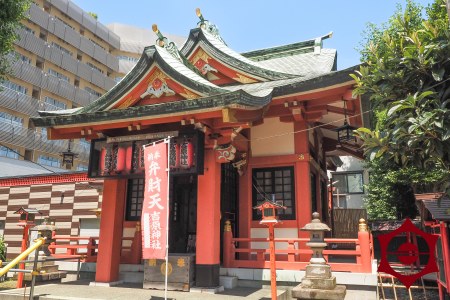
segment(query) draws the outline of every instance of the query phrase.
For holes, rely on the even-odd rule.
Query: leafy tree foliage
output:
[[[24,18],[25,14],[29,7],[30,1],[28,0],[0,0],[0,79],[4,78],[9,71],[9,62],[6,55],[11,52],[14,48],[14,42],[18,37],[16,33],[16,29],[20,26],[20,20]]]
[[[378,166],[371,171],[372,176],[379,176],[379,183],[399,182],[406,187],[412,186],[415,193],[447,190],[450,177],[450,39],[449,21],[444,0],[435,0],[422,15],[423,8],[409,0],[404,10],[399,7],[387,23],[379,27],[372,25],[368,27],[361,51],[363,63],[358,73],[353,76],[357,83],[356,94],[370,94],[371,105],[375,113],[375,129],[359,128],[357,133],[364,143],[365,156],[371,161],[371,167]],[[390,202],[394,194],[386,189],[388,185],[381,190],[378,200],[389,206],[386,213],[393,217]]]

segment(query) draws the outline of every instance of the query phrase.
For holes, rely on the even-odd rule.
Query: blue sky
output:
[[[84,10],[97,13],[100,21],[105,24],[117,22],[150,29],[153,23],[157,24],[162,33],[168,33],[187,37],[189,30],[196,26],[198,19],[195,13],[195,8],[199,7],[206,19],[217,25],[223,38],[232,49],[241,52],[292,43],[317,37],[333,31],[333,37],[324,42],[324,47],[338,49],[338,69],[343,69],[359,63],[359,53],[355,50],[363,39],[362,34],[368,22],[380,24],[388,20],[395,10],[397,2],[404,6],[405,1],[383,0],[319,0],[280,0],[276,1],[234,0],[221,1],[205,0],[133,0],[121,1],[113,0],[109,1],[101,0],[72,0]],[[415,0],[425,6],[432,2],[431,0]]]

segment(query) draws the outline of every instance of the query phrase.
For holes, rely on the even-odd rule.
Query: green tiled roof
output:
[[[255,61],[262,61],[270,59],[306,53],[314,52],[314,46],[321,46],[323,40],[332,37],[332,31],[330,33],[320,37],[313,39],[291,44],[262,49],[245,52],[240,54],[243,56]],[[321,45],[317,45],[318,42]]]
[[[206,30],[199,28],[191,30],[188,40],[180,51],[183,55],[187,57],[195,50],[197,45],[201,45],[205,51],[211,55],[216,59],[236,70],[250,75],[264,81],[291,78],[295,76],[294,74],[283,73],[267,67],[264,67],[257,62],[251,60],[241,55],[230,48],[211,34],[209,34]]]
[[[78,114],[61,115],[47,116],[33,119],[35,126],[44,127],[67,125],[83,124],[97,122],[103,122],[127,120],[138,120],[141,118],[149,119],[174,115],[188,112],[192,113],[205,111],[216,110],[227,107],[235,107],[255,109],[256,108],[261,108],[269,104],[272,98],[271,91],[269,90],[264,91],[264,95],[254,96],[242,90],[228,92],[217,95],[202,98],[141,106],[130,107],[125,109],[115,109],[107,111],[97,111]]]
[[[181,51],[172,48],[157,46],[146,47],[136,66],[116,85],[101,97],[86,107],[69,110],[49,112],[40,112],[41,117],[32,119],[36,126],[48,127],[55,126],[83,124],[93,122],[101,122],[145,118],[155,118],[189,112],[198,112],[216,110],[227,107],[236,107],[252,109],[264,107],[270,103],[272,97],[285,95],[332,84],[336,82],[347,82],[352,79],[348,76],[354,69],[335,72],[331,72],[335,67],[336,51],[329,49],[321,49],[321,42],[326,36],[312,40],[299,43],[248,52],[242,55],[234,51],[224,44],[220,39],[209,33],[204,29],[198,28],[191,30],[189,38],[184,45]],[[155,65],[173,80],[201,96],[197,99],[193,99],[118,109],[111,109],[143,79]],[[201,45],[208,53],[234,69],[253,76],[261,78],[264,82],[220,87],[208,81],[186,58],[191,53],[195,50],[197,45]],[[314,51],[314,47],[318,47],[319,40],[319,51]]]

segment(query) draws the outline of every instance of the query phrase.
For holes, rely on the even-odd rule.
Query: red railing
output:
[[[371,263],[373,256],[373,250],[371,237],[369,232],[365,231],[358,231],[358,239],[341,239],[333,238],[325,239],[329,247],[323,251],[324,256],[333,271],[372,273]],[[236,268],[270,268],[269,254],[269,250],[264,248],[251,247],[252,243],[259,242],[268,242],[268,238],[233,238],[231,230],[227,231],[227,227],[224,233],[223,267]],[[275,238],[276,247],[281,248],[279,243],[284,243],[284,249],[275,249],[277,269],[292,270],[304,270],[308,264],[312,254],[312,250],[306,245],[310,238]]]
[[[53,257],[68,258],[71,256],[77,257],[81,256],[83,261],[90,262],[97,262],[98,243],[99,237],[85,237],[79,236],[59,235],[53,234],[52,238],[54,241],[48,247]],[[122,245],[120,257],[121,259],[121,263],[130,264],[140,264],[141,262],[142,243],[140,227],[136,225],[136,231],[133,237],[122,237]],[[129,241],[128,245],[124,245],[125,241]]]
[[[48,248],[50,250],[52,257],[62,257],[66,258],[72,256],[82,256],[84,261],[89,262],[96,262],[97,257],[98,245],[98,237],[83,237],[79,236],[57,235],[53,235],[54,242],[51,243]]]

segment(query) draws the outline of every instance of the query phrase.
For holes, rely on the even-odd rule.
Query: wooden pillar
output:
[[[123,229],[124,210],[126,199],[126,179],[105,179],[102,203],[102,210],[100,224],[100,233],[98,251],[96,275],[95,282],[114,282],[119,280],[119,270],[122,241]]]
[[[371,273],[372,271],[371,258],[370,235],[368,231],[368,227],[366,222],[363,218],[359,220],[358,232],[358,236],[359,244],[361,252],[361,257],[360,261],[361,265],[359,272],[366,273]]]
[[[252,210],[252,171],[250,166],[243,175],[239,177],[239,207],[238,211],[239,225],[239,236],[233,233],[235,237],[249,238],[251,234]],[[238,255],[240,259],[248,259],[249,256],[248,253],[239,253]],[[240,242],[239,245],[243,248],[248,248],[251,244],[247,242]]]
[[[219,286],[220,254],[220,198],[221,176],[221,165],[215,161],[214,150],[208,148],[205,152],[204,162],[205,166],[204,175],[198,176],[197,210],[196,265],[196,285],[200,287],[215,287]]]
[[[296,197],[297,227],[302,228],[305,224],[310,222],[312,213],[311,210],[311,193],[310,172],[309,137],[307,129],[308,127],[306,122],[294,122],[294,130],[296,131],[294,143],[295,143],[295,152],[298,158],[295,165]],[[301,237],[309,237],[308,233],[300,231],[299,236]]]

